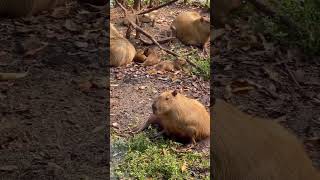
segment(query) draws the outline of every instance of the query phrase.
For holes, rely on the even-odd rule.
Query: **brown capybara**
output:
[[[149,48],[144,51],[144,56],[145,54],[146,58],[144,62],[144,65],[147,66],[152,66],[159,63],[160,62],[160,58],[159,58],[155,49],[153,48]]]
[[[203,105],[198,101],[194,99],[189,98],[181,94],[176,90],[172,91],[166,91],[156,98],[152,105],[152,109],[153,113],[146,123],[142,125],[137,132],[143,130],[151,124],[159,124],[166,136],[177,138],[175,139],[188,143],[192,142],[194,145],[198,141],[208,139],[210,135],[210,117],[204,105]]]
[[[185,64],[186,66],[186,61],[182,59],[178,59],[173,61],[168,60],[162,61],[156,66],[156,69],[160,71],[171,71],[171,72],[173,71],[182,69]]]
[[[116,66],[116,67],[125,65],[131,63],[136,53],[135,47],[125,38],[120,34],[114,26],[114,25],[110,23],[110,65],[112,66]]]
[[[227,17],[231,11],[236,9],[240,7],[241,5],[241,0],[215,0],[212,12],[213,12],[213,17],[212,15],[213,20],[212,24],[217,28],[223,27],[227,20]]]
[[[133,61],[138,63],[142,63],[146,60],[146,56],[144,54],[144,50],[140,49],[138,49],[136,55],[134,57]]]
[[[210,35],[210,19],[208,18],[202,17],[199,13],[195,12],[184,12],[180,14],[176,17],[176,18],[172,23],[171,28],[173,31],[176,37],[183,43],[187,45],[191,45],[198,46],[204,48],[208,41],[209,41]]]
[[[154,27],[155,23],[156,15],[157,11],[152,11],[152,12],[145,14],[139,16],[139,20],[141,24],[146,23],[151,23],[152,27]]]
[[[214,170],[215,179],[222,180],[320,180],[320,176],[312,165],[312,163],[298,139],[278,124],[269,120],[251,116],[242,112],[230,104],[222,100],[217,99],[213,107],[212,106],[213,125],[211,141],[212,145],[211,152],[214,162],[211,166]]]

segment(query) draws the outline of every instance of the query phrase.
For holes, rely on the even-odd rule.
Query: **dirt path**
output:
[[[108,164],[105,139],[105,115],[107,110],[106,79],[106,70],[98,65],[99,47],[103,47],[103,40],[101,31],[104,15],[102,11],[91,12],[87,9],[76,4],[71,4],[69,13],[63,7],[58,15],[47,13],[31,18],[14,20],[17,30],[17,34],[12,34],[14,27],[9,19],[0,19],[0,65],[1,72],[21,72],[30,69],[27,77],[21,80],[0,82],[0,163],[0,175],[2,179],[106,179]],[[20,53],[13,42],[16,40],[26,47],[26,52]],[[92,88],[85,86],[90,76],[94,79]],[[39,44],[40,40],[44,44]]]

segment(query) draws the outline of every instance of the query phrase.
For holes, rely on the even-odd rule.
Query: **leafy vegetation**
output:
[[[198,55],[197,52],[196,52],[189,56],[189,60],[195,63],[201,70],[197,69],[198,68],[193,68],[192,71],[195,74],[203,77],[207,80],[211,79],[210,78],[210,57],[205,58]]]
[[[179,154],[172,150],[171,147],[176,147],[180,146],[179,144],[168,140],[160,139],[156,141],[151,141],[146,133],[141,133],[131,138],[125,140],[122,138],[113,138],[114,146],[117,151],[125,151],[123,159],[115,166],[115,173],[119,178],[124,177],[130,177],[138,179],[145,179],[149,178],[160,179],[209,179],[209,158],[203,154],[194,152],[179,153]],[[196,173],[199,171],[208,173]]]
[[[262,30],[267,33],[270,34],[273,39],[288,45],[292,47],[298,47],[302,48],[305,52],[311,55],[320,55],[320,0],[307,0],[303,1],[291,0],[284,0],[282,1],[277,1],[277,3],[273,2],[276,10],[280,15],[289,17],[298,27],[298,30],[296,30],[291,27],[286,26],[281,23],[279,19],[275,18],[263,17],[257,17],[253,18],[253,21],[256,25],[258,31]]]

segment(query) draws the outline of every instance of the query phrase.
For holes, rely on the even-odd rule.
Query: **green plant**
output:
[[[208,80],[209,78],[210,80],[210,57],[204,58],[198,55],[196,51],[189,56],[189,60],[195,63],[200,69],[194,68],[193,66],[192,71],[192,72],[197,75],[199,75],[203,77]]]
[[[127,147],[127,150],[123,159],[121,162],[119,162],[115,168],[115,174],[119,177],[131,177],[137,179],[145,179],[149,177],[157,179],[189,179],[193,178],[200,179],[209,179],[209,159],[202,154],[193,152],[183,153],[177,153],[170,148],[179,146],[179,144],[168,140],[160,139],[154,142],[151,142],[146,133],[141,133],[131,138],[127,139],[125,144],[123,141],[117,140],[114,142],[121,142],[121,144]],[[194,173],[198,171],[205,172],[207,173]]]
[[[263,29],[265,33],[269,34],[273,39],[278,41],[284,44],[294,47],[299,47],[303,49],[307,54],[314,55],[319,55],[320,53],[320,1],[316,0],[306,0],[303,2],[295,0],[284,0],[274,4],[278,4],[274,6],[276,10],[280,15],[289,17],[298,27],[298,31],[290,27],[283,25],[279,19],[275,18],[263,17],[262,19],[257,17],[253,18],[253,22],[258,25],[257,26],[258,31]]]

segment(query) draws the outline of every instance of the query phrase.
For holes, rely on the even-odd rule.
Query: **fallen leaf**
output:
[[[85,92],[89,91],[92,86],[92,83],[89,81],[85,81],[80,83],[79,82],[79,87],[81,91]]]
[[[246,93],[251,90],[255,89],[254,86],[253,86],[249,83],[247,82],[249,81],[233,81],[230,86],[231,88],[231,92],[234,93]]]
[[[28,50],[24,55],[25,56],[32,56],[43,49],[48,46],[48,43],[44,42],[43,42],[41,46],[37,48]]]
[[[68,13],[67,9],[64,7],[58,7],[56,8],[55,8],[51,14],[52,17],[59,19],[65,17]]]
[[[25,73],[0,73],[0,81],[9,80],[14,80],[26,77],[28,73],[27,72]]]
[[[88,47],[88,43],[87,42],[83,42],[77,41],[73,44],[76,44],[74,45],[80,48],[87,48]]]
[[[184,161],[183,165],[181,167],[181,172],[186,172],[187,168],[187,163]]]
[[[0,171],[13,171],[18,169],[18,167],[14,165],[7,165],[5,166],[0,166]]]
[[[146,86],[141,86],[138,88],[142,90],[146,89]]]
[[[157,74],[157,70],[153,69],[149,70],[146,72],[150,75],[154,75]]]
[[[41,41],[38,37],[32,36],[28,38],[24,41],[23,41],[21,45],[22,45],[23,53],[24,51],[24,56],[29,56],[33,55],[38,52],[44,48],[49,44],[45,42],[41,42]]]
[[[65,21],[65,25],[64,26],[67,30],[75,32],[76,31],[78,31],[78,27],[77,26],[72,20],[68,19]]]
[[[168,151],[167,150],[163,148],[162,151],[163,155],[165,155],[165,157],[168,153]]]

